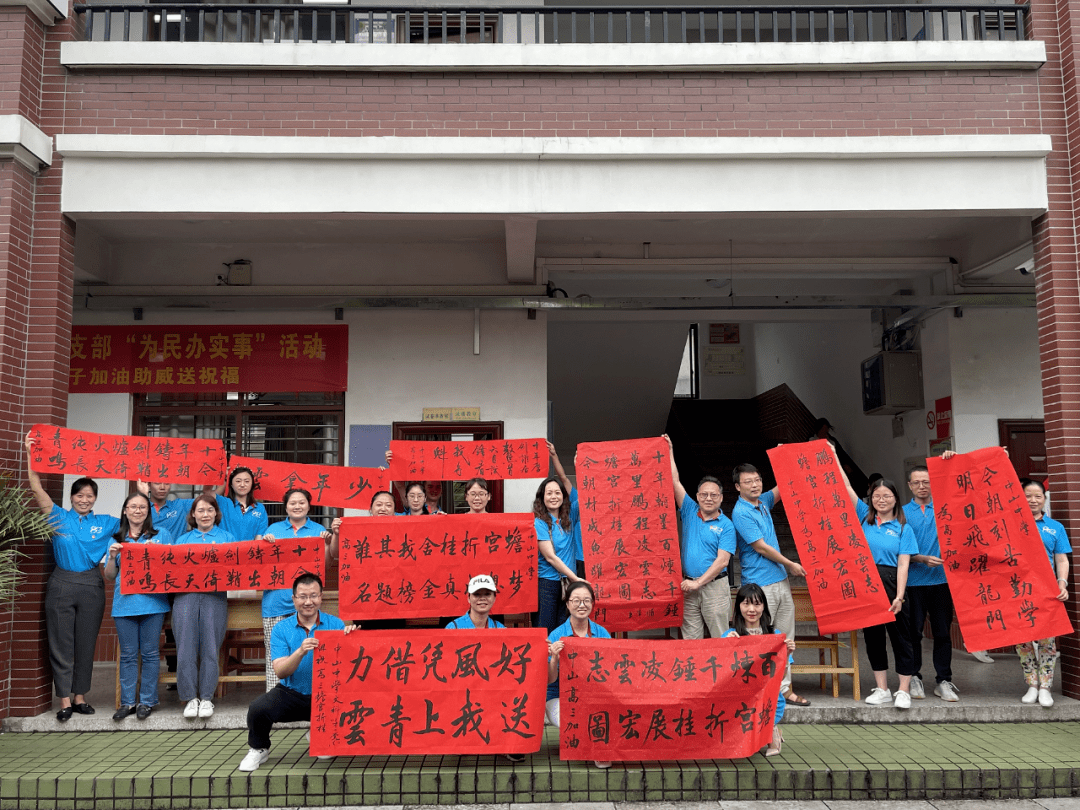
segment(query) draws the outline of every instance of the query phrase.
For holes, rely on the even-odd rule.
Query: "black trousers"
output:
[[[102,575],[98,569],[82,572],[71,572],[56,568],[48,580],[44,603],[50,662],[52,670],[55,694],[61,698],[89,693],[91,687],[95,647],[104,612],[105,596]]]
[[[312,695],[304,695],[279,683],[274,688],[260,696],[250,704],[247,716],[248,736],[249,747],[259,749],[270,749],[270,732],[274,723],[309,721],[311,717]]]
[[[922,659],[922,631],[928,618],[933,636],[933,661],[937,682],[952,681],[951,661],[952,657],[951,630],[953,615],[953,604],[947,583],[935,585],[916,586],[907,588],[907,600],[910,606],[911,634],[915,674],[921,677]]]
[[[867,655],[873,671],[886,671],[888,667],[888,656],[886,646],[886,634],[890,640],[895,660],[895,671],[900,675],[915,675],[915,670],[911,638],[909,601],[905,601],[894,622],[865,628],[863,632]],[[890,604],[895,599],[897,584],[896,567],[877,565],[878,571],[883,583]]]

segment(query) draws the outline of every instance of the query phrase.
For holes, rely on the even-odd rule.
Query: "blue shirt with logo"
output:
[[[160,508],[151,501],[151,519],[155,529],[161,528],[167,530],[171,536],[176,537],[188,531],[187,518],[190,512],[194,499],[189,498],[185,499],[178,498],[169,500]]]
[[[571,526],[569,530],[564,530],[558,520],[553,519],[550,528],[543,518],[535,518],[534,524],[538,541],[552,541],[556,555],[570,571],[575,571],[577,556],[574,544],[574,525],[580,520],[575,520],[577,497],[577,488],[571,490],[570,497],[571,511],[570,509]],[[550,580],[558,580],[563,576],[540,553],[538,567],[538,576],[543,579]]]
[[[691,578],[701,577],[716,560],[721,550],[734,554],[737,548],[736,534],[734,525],[721,511],[715,519],[707,521],[702,518],[697,502],[687,494],[680,507],[680,515],[682,522],[682,536],[681,549],[683,576]]]
[[[57,530],[52,539],[54,557],[58,568],[75,573],[94,570],[106,555],[113,536],[119,528],[119,519],[108,515],[98,515],[91,511],[82,517],[73,509],[64,509],[54,503],[46,520]]]
[[[168,596],[164,594],[121,594],[122,565],[126,554],[123,548],[118,554],[116,560],[117,574],[115,582],[111,616],[118,617],[140,616],[170,612],[170,607]],[[152,542],[167,545],[172,544],[172,535],[168,530],[155,527],[155,535],[150,539],[144,535],[137,539],[128,538],[124,543],[125,548],[139,544]]]
[[[293,654],[300,646],[305,639],[311,636],[318,630],[344,630],[344,624],[338,617],[320,611],[315,625],[310,631],[300,624],[298,616],[295,612],[274,626],[271,636],[271,660],[287,657]],[[296,670],[290,675],[279,680],[281,684],[304,695],[312,695],[313,651],[308,651],[302,658]]]
[[[773,492],[770,490],[762,493],[757,507],[740,496],[733,509],[732,520],[737,533],[742,584],[756,584],[763,587],[787,579],[787,571],[784,566],[766,558],[752,547],[752,543],[762,538],[771,548],[779,552],[779,544],[772,518],[771,512],[776,500]]]
[[[919,553],[919,549],[914,532],[909,525],[902,524],[896,519],[878,524],[875,517],[874,523],[868,524],[864,520],[870,513],[870,507],[859,500],[856,504],[857,514],[862,526],[863,531],[874,560],[877,565],[896,567],[900,553],[911,555]]]
[[[465,630],[480,629],[494,629],[505,628],[505,625],[497,621],[492,617],[488,616],[488,623],[486,628],[478,628],[474,625],[469,612],[447,624],[445,629],[461,629]]]
[[[223,495],[217,495],[216,499],[222,519],[222,525],[239,541],[253,540],[258,535],[264,534],[268,526],[268,518],[264,505],[255,501],[252,506],[245,508],[238,503]]]
[[[261,607],[263,618],[271,618],[286,615],[296,611],[292,599],[291,582],[289,588],[264,591]],[[263,534],[280,540],[320,536],[324,530],[323,526],[309,519],[299,528],[295,528],[289,520],[279,521],[269,526]]]
[[[1071,544],[1061,523],[1043,514],[1043,516],[1035,522],[1040,531],[1041,538],[1047,551],[1052,568],[1056,571],[1054,563],[1054,554],[1071,554]]]
[[[935,514],[932,500],[923,508],[912,499],[903,508],[907,522],[914,532],[920,555],[941,557],[938,535],[936,529]],[[908,587],[946,584],[945,566],[932,567],[913,561],[909,564]]]
[[[221,525],[215,525],[208,531],[204,533],[198,529],[194,529],[187,532],[174,539],[173,545],[199,544],[220,544],[237,542],[235,537]]]

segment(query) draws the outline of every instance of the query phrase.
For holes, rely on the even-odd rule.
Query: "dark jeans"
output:
[[[270,749],[270,731],[275,723],[295,722],[311,720],[312,695],[304,695],[279,683],[274,688],[255,699],[249,706],[247,718],[249,748]]]
[[[953,615],[953,605],[948,585],[943,584],[909,587],[907,591],[907,600],[910,607],[911,635],[915,673],[921,677],[922,657],[922,634],[927,618],[930,623],[934,641],[933,650],[933,661],[937,682],[952,681],[951,661],[952,657],[951,630]]]
[[[905,601],[901,610],[896,616],[896,622],[864,628],[864,639],[867,654],[872,670],[876,672],[888,670],[888,657],[885,638],[887,633],[892,646],[895,660],[895,671],[900,675],[914,675],[915,671],[911,639],[909,601]],[[896,597],[897,580],[895,567],[878,565],[878,571],[883,583],[890,604]]]
[[[540,578],[538,582],[538,616],[535,626],[545,627],[548,634],[566,621],[569,615],[566,606],[561,600],[561,587],[560,580],[552,580]]]
[[[91,687],[95,647],[104,613],[105,597],[102,575],[96,567],[90,571],[76,573],[56,568],[48,580],[44,603],[50,662],[56,696],[63,698],[89,693]]]

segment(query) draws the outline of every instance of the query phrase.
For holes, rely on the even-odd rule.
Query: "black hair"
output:
[[[565,600],[568,603],[574,591],[583,588],[588,590],[590,598],[594,603],[597,602],[595,592],[591,584],[584,580],[578,580],[568,584]]]
[[[479,486],[486,492],[490,493],[491,489],[489,483],[485,478],[479,477],[474,477],[466,482],[464,489],[466,493],[475,485]]]
[[[723,488],[721,482],[717,477],[710,475],[706,475],[702,477],[697,486],[697,490],[699,490],[703,484],[709,483],[716,484],[723,493]]]
[[[910,480],[912,474],[918,472],[928,472],[928,467],[925,465],[917,465],[909,471],[908,480]]]
[[[746,634],[745,621],[741,611],[741,603],[748,602],[761,605],[763,609],[759,624],[763,634],[770,635],[774,632],[771,614],[766,596],[761,586],[748,582],[740,587],[735,598],[733,624],[735,631],[741,636]]]
[[[871,501],[869,510],[865,521],[867,525],[874,525],[877,515],[876,509],[873,508],[872,499],[873,492],[882,487],[887,488],[893,495],[896,501],[893,510],[894,514],[893,518],[902,525],[906,524],[906,517],[904,512],[900,505],[900,498],[898,490],[894,482],[885,478],[881,478],[872,483],[868,493]]]
[[[375,492],[372,496],[371,501],[369,505],[369,512],[371,506],[373,506],[375,500],[378,496],[383,495],[389,496],[393,502],[393,494],[386,490],[380,490]]]
[[[553,527],[550,513],[544,501],[544,497],[547,486],[553,482],[558,485],[563,496],[563,500],[558,513],[559,523],[564,532],[569,532],[571,527],[569,495],[560,479],[555,477],[550,477],[543,480],[538,488],[534,501],[533,508],[534,516],[544,521],[550,531]]]
[[[255,492],[258,482],[254,473],[250,468],[242,466],[238,466],[231,471],[227,480],[227,496],[234,504],[237,503],[236,496],[232,486],[233,481],[238,474],[247,473],[252,479],[252,488],[247,497],[248,501],[245,506],[249,508],[254,507],[257,503],[255,496]]]
[[[1023,490],[1032,485],[1039,487],[1044,495],[1046,491],[1045,485],[1040,481],[1027,477],[1020,479],[1021,489]]]
[[[123,502],[118,530],[113,536],[116,541],[121,543],[128,542],[130,531],[130,522],[126,513],[126,508],[130,501],[137,497],[142,498],[147,501],[147,515],[143,525],[140,537],[152,538],[159,533],[153,526],[152,515],[153,510],[149,497],[139,492],[135,492],[128,495]]]
[[[287,506],[289,500],[291,496],[298,493],[304,495],[310,508],[312,498],[311,494],[308,490],[301,488],[291,488],[283,495],[282,502],[283,506]]]
[[[321,578],[316,573],[303,573],[294,580],[292,587],[292,592],[295,596],[298,586],[306,584],[317,584],[319,587],[321,593],[324,588]]]
[[[419,487],[424,496],[425,501],[420,514],[427,515],[431,514],[427,506],[426,498],[427,498],[425,482],[421,481],[413,481],[406,484],[404,490],[404,506],[406,513],[412,514],[407,500],[409,492],[415,487]]]
[[[735,467],[732,474],[733,482],[737,485],[739,484],[741,475],[747,473],[756,473],[760,474],[758,469],[753,464],[745,463]]]
[[[198,526],[195,520],[195,508],[200,503],[206,503],[213,506],[215,511],[215,525],[220,525],[222,517],[216,498],[213,494],[207,493],[202,493],[196,497],[193,501],[187,517],[187,524],[190,529],[194,529]]]
[[[70,496],[74,496],[87,486],[91,488],[95,498],[98,496],[98,484],[92,478],[86,477],[81,477],[73,482],[70,489]]]

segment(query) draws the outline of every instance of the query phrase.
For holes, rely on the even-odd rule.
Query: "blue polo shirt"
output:
[[[125,551],[121,550],[117,557],[117,575],[115,582],[111,616],[118,617],[140,616],[170,612],[170,607],[168,596],[164,594],[121,594],[122,563]],[[159,528],[155,525],[155,534],[152,539],[141,536],[138,540],[128,539],[124,546],[153,542],[166,545],[172,544],[172,535],[168,530]]]
[[[1052,567],[1056,571],[1053,558],[1056,553],[1071,554],[1071,544],[1061,523],[1045,515],[1035,521],[1038,528]]]
[[[268,526],[268,518],[264,505],[256,501],[251,507],[245,508],[224,495],[216,495],[217,502],[222,518],[222,525],[239,541],[252,540],[257,536],[265,533]]]
[[[763,587],[787,579],[787,572],[784,566],[766,558],[751,547],[752,543],[762,538],[771,548],[779,552],[779,544],[770,511],[776,503],[774,493],[770,490],[762,493],[757,507],[740,497],[733,508],[732,519],[737,535],[742,584],[756,584]]]
[[[578,496],[576,488],[572,488],[570,493],[571,511],[570,515],[576,561],[584,561],[583,544],[582,533],[580,521],[580,512]]]
[[[221,525],[216,525],[205,533],[197,529],[190,530],[174,539],[173,545],[199,544],[220,544],[237,542],[235,537]]]
[[[871,508],[859,500],[856,504],[857,514],[874,560],[877,565],[896,567],[899,554],[919,554],[919,546],[911,526],[901,523],[896,519],[880,524],[876,522],[868,525],[865,520]]]
[[[577,491],[575,487],[570,493],[570,500],[571,508],[570,512],[571,526],[567,532],[557,520],[553,520],[550,528],[542,518],[535,518],[534,524],[538,541],[552,541],[556,555],[570,571],[575,571],[577,556],[574,543],[574,526],[580,521],[575,519],[578,513],[575,507],[577,500]],[[550,580],[559,580],[562,576],[540,553],[539,557],[538,572],[539,578]]]
[[[548,636],[548,644],[553,643],[561,639],[575,635],[572,628],[571,619],[567,619],[564,623],[555,628]],[[610,633],[603,627],[589,619],[588,628],[588,637],[610,639]],[[557,680],[553,683],[548,684],[546,700],[554,699],[559,697],[559,681]]]
[[[54,503],[46,520],[57,530],[52,539],[54,557],[58,568],[71,572],[83,572],[96,569],[102,558],[106,556],[113,537],[119,526],[118,518],[106,515],[98,515],[91,511],[86,516],[80,516],[72,509],[64,509]]]
[[[322,525],[308,519],[300,528],[295,528],[289,520],[279,521],[269,526],[263,534],[281,540],[320,536],[325,529]],[[262,599],[262,618],[270,618],[282,616],[295,612],[295,607],[292,600],[292,593],[291,588],[264,591]]]
[[[458,618],[447,624],[445,629],[461,629],[465,630],[482,629],[496,629],[505,628],[505,626],[490,616],[488,618],[488,623],[486,628],[477,628],[473,623],[468,612],[466,614]]]
[[[169,500],[160,508],[151,502],[151,519],[155,529],[166,529],[171,536],[175,537],[188,531],[187,518],[194,499],[184,499],[179,498]]]
[[[338,617],[320,611],[316,625],[310,631],[299,623],[298,614],[294,613],[275,625],[271,635],[271,660],[287,657],[293,654],[307,637],[313,635],[316,630],[344,630],[344,624]],[[313,652],[309,650],[302,658],[296,670],[290,675],[279,680],[281,684],[304,695],[312,695]]]
[[[920,555],[941,557],[938,535],[936,529],[935,516],[932,499],[924,508],[912,500],[902,507],[908,524],[914,532]],[[947,583],[944,566],[932,567],[912,561],[909,566],[908,587],[938,585]]]
[[[679,510],[682,523],[682,538],[681,549],[683,576],[691,578],[701,577],[715,561],[721,549],[733,555],[737,548],[736,534],[734,525],[721,511],[715,519],[706,521],[701,517],[699,506],[695,500],[687,494],[684,498]]]

